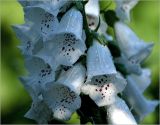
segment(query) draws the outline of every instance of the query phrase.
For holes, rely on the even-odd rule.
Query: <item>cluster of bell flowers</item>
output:
[[[80,93],[86,94],[100,107],[105,107],[106,109],[108,122],[111,124],[137,124],[137,121],[154,110],[154,109],[158,103],[157,101],[148,101],[143,95],[144,90],[148,87],[151,81],[150,78],[150,70],[141,68],[140,63],[146,59],[151,52],[153,45],[152,43],[147,43],[139,39],[136,35],[123,21],[127,19],[130,20],[130,10],[135,6],[138,1],[136,0],[131,0],[127,2],[124,0],[117,1],[116,14],[122,20],[115,22],[114,27],[117,44],[121,51],[121,56],[114,59],[107,45],[102,45],[94,38],[92,44],[88,49],[85,44],[86,38],[85,29],[83,29],[83,17],[80,11],[75,7],[70,7],[75,1],[54,0],[42,1],[33,1],[19,0],[24,10],[25,24],[12,26],[17,36],[21,40],[20,49],[25,58],[25,66],[28,72],[28,76],[21,77],[20,80],[30,95],[33,101],[30,109],[25,115],[25,117],[32,119],[40,123],[47,123],[53,119],[64,120],[69,120],[72,114],[81,107],[81,102]],[[107,40],[112,41],[114,38],[106,33],[107,25],[100,14],[99,0],[89,0],[85,6],[85,10],[87,17],[88,27],[92,30],[96,29],[100,20],[100,25],[97,32],[104,35]],[[114,63],[116,63],[124,65],[129,75],[125,76],[121,74],[121,72],[117,71]],[[137,113],[133,116],[125,101],[116,94],[121,93],[125,96],[125,100],[133,107],[131,108]],[[82,56],[86,56],[86,66],[78,59]],[[59,17],[59,13],[64,13],[60,19]]]

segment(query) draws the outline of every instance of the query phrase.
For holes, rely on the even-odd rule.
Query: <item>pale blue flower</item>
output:
[[[59,24],[56,13],[55,15],[54,15],[48,12],[41,8],[37,7],[33,7],[27,6],[29,7],[25,7],[24,10],[25,14],[25,18],[26,22],[33,23],[34,29],[38,31],[37,32],[43,36],[43,41],[44,41],[48,40],[50,35],[54,35],[54,34],[57,30]]]
[[[116,22],[114,26],[116,38],[121,51],[127,58],[130,58],[136,55],[138,56],[139,54],[143,54],[143,56],[145,52],[145,57],[147,57],[150,53],[152,49],[153,45],[152,41],[151,43],[147,43],[137,37],[137,35],[125,24],[119,21],[120,22]],[[142,58],[144,59],[144,55]]]
[[[81,105],[81,100],[79,95],[80,93],[80,88],[83,83],[85,79],[85,68],[80,64],[76,64],[76,65],[69,69],[69,70],[62,72],[58,80],[54,83],[49,83],[47,89],[45,89],[42,95],[43,95],[45,101],[52,110],[53,112],[53,117],[60,120],[69,120],[73,112],[74,113]]]
[[[81,91],[85,94],[89,95],[91,99],[93,99],[98,106],[102,106],[109,105],[115,102],[116,97],[118,93],[122,91],[125,87],[126,83],[125,79],[122,77],[120,73],[117,73],[113,63],[111,55],[107,47],[100,44],[96,41],[94,41],[92,46],[89,49],[87,53],[87,80],[85,84],[81,87]]]
[[[52,118],[52,113],[50,109],[48,107],[44,102],[45,101],[40,100],[38,101],[33,101],[31,107],[27,113],[26,112],[25,117],[31,119],[35,120],[38,124],[47,124],[49,120],[50,122]]]
[[[20,48],[23,54],[26,55],[33,55],[35,54],[42,48],[43,44],[41,37],[33,28],[34,27],[30,24],[25,24],[21,25],[14,25],[13,28],[15,32],[17,37],[21,42],[19,46],[17,47]]]
[[[92,30],[96,29],[97,25],[98,27],[100,13],[99,2],[99,0],[89,0],[87,4],[85,6],[85,11],[87,16],[87,20],[89,28]]]
[[[115,12],[116,10],[116,15],[123,21],[127,20],[130,21],[130,12],[134,6],[138,3],[139,0],[115,0],[116,4],[116,8]]]
[[[128,73],[132,73],[140,75],[142,72],[142,70],[140,64],[136,62],[137,61],[133,59],[129,59],[125,56],[123,55],[125,54],[121,54],[121,56],[114,59],[114,62],[118,64],[123,65],[125,69],[127,72]]]
[[[53,82],[55,79],[55,71],[57,67],[52,67],[43,60],[39,58],[31,56],[30,56],[25,59],[25,65],[29,74],[27,75],[29,76],[21,78],[22,83],[31,96],[33,100],[37,100],[35,99],[41,94],[43,89],[45,89],[46,85],[46,83],[51,82]]]
[[[135,111],[136,116],[138,120],[142,120],[145,116],[154,111],[156,106],[158,105],[158,101],[153,101],[149,100],[144,97],[142,91],[143,93],[144,88],[143,90],[140,90],[139,86],[136,85],[139,84],[134,82],[138,82],[136,81],[138,80],[134,81],[134,77],[133,77],[130,75],[128,75],[127,78],[127,82],[128,82],[126,87],[123,93],[124,96],[126,100],[134,111]]]
[[[55,35],[51,37],[53,38],[52,39],[46,42],[43,49],[36,55],[45,60],[50,64],[53,65],[53,63],[57,64],[58,65],[62,65],[71,66],[78,60],[81,55],[83,55],[86,49],[85,40],[85,36],[82,29],[83,21],[81,13],[77,10],[73,8],[72,7],[62,18],[60,24]]]
[[[124,100],[120,99],[122,98],[117,97],[115,103],[112,104],[108,106],[106,106],[107,116],[108,122],[109,124],[118,125],[122,124],[125,125],[125,124],[128,125],[137,125],[136,121],[129,109],[127,105]]]
[[[94,40],[93,43],[93,44],[89,49],[87,53],[87,76],[90,77],[96,76],[98,75],[102,75],[107,74],[105,75],[111,74],[115,74],[117,73],[113,62],[111,54],[107,46],[101,45],[98,41]]]
[[[142,72],[140,65],[150,54],[152,50],[153,46],[153,43],[147,43],[138,38],[137,36],[128,26],[121,22],[116,22],[114,26],[115,29],[115,33],[118,45],[122,53],[120,58],[115,59],[115,62],[122,64],[125,66],[129,73],[132,73],[141,74]]]

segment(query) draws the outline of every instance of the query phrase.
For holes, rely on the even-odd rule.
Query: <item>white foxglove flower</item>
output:
[[[81,91],[85,94],[88,94],[95,102],[98,106],[103,106],[112,104],[115,100],[117,94],[122,91],[125,87],[126,83],[125,79],[118,73],[117,73],[113,63],[111,55],[107,47],[100,44],[96,41],[94,41],[93,44],[94,45],[90,47],[87,53],[87,82],[81,87]]]
[[[100,19],[100,25],[97,32],[105,36],[106,40],[111,41],[113,40],[113,37],[107,34],[107,32],[106,32],[108,27],[107,22],[106,24],[102,17],[100,17],[101,21]]]
[[[42,48],[43,44],[42,40],[40,35],[36,32],[31,24],[24,24],[22,25],[17,25],[13,26],[13,28],[16,34],[18,39],[22,41],[21,42],[20,46],[17,46],[23,51],[21,52],[25,55],[33,55],[35,54]]]
[[[60,76],[60,77],[55,83],[51,84],[48,85],[47,89],[43,92],[43,96],[45,101],[52,110],[53,112],[53,117],[60,120],[69,120],[73,112],[75,112],[81,105],[81,100],[79,95],[80,93],[80,88],[84,81],[85,77],[85,69],[82,65],[78,64],[77,64],[65,72],[63,72]]]
[[[106,106],[107,112],[107,117],[109,124],[118,125],[137,125],[136,121],[129,109],[126,103],[121,98],[117,97],[115,103],[112,104],[108,106]]]
[[[92,30],[96,29],[97,25],[98,27],[100,13],[99,2],[99,0],[89,0],[87,4],[85,6],[85,11],[87,15],[87,20],[89,28]]]
[[[48,107],[44,102],[45,101],[40,100],[38,101],[33,101],[32,104],[31,108],[29,110],[25,115],[25,117],[31,119],[35,120],[38,124],[47,124],[49,120],[50,122],[52,117],[52,113],[51,111]]]
[[[133,81],[139,89],[142,94],[150,84],[151,82],[151,77],[150,79],[151,73],[152,72],[148,69],[142,69],[142,74],[141,75],[131,74],[129,75],[131,76],[130,80],[134,80]]]
[[[48,12],[41,8],[37,7],[31,7],[29,6],[24,8],[25,16],[26,21],[28,22],[28,21],[33,23],[35,31],[36,29],[38,33],[39,32],[43,37],[43,41],[45,41],[49,39],[48,37],[51,35],[55,35],[54,34],[57,30],[59,24],[56,13],[55,15],[54,15]]]
[[[114,26],[116,38],[121,51],[122,51],[123,54],[128,58],[130,58],[136,55],[138,56],[139,54],[143,55],[142,58],[143,58],[142,60],[149,55],[152,49],[153,45],[153,43],[147,43],[137,37],[137,36],[128,26],[123,23],[119,21],[120,22],[116,22]]]
[[[103,106],[110,105],[115,102],[116,98],[118,93],[122,92],[125,87],[127,83],[123,77],[118,73],[115,75],[104,75],[96,76],[91,79],[92,80],[87,82],[82,86],[81,90],[83,93],[89,95],[92,100],[100,107]]]
[[[126,100],[135,112],[138,118],[138,119],[142,120],[145,116],[154,111],[156,106],[158,105],[158,101],[154,101],[148,100],[143,96],[142,92],[138,87],[134,80],[135,79],[131,77],[133,76],[128,75],[127,77],[127,81],[128,83],[123,93],[126,98],[125,98]]]
[[[78,60],[81,55],[83,55],[86,49],[85,41],[84,36],[85,36],[82,30],[83,21],[81,13],[77,10],[73,8],[69,10],[62,18],[58,29],[57,32],[49,42],[48,40],[44,46],[44,50],[43,48],[38,55],[41,58],[45,60],[50,64],[53,65],[53,63],[56,63],[58,65],[62,65],[71,66]],[[76,25],[76,30],[75,28]]]
[[[127,20],[130,21],[130,12],[133,7],[138,3],[138,0],[115,0],[116,4],[116,15],[123,21]]]

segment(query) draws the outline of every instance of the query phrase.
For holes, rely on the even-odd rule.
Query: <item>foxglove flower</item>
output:
[[[137,125],[136,121],[129,109],[127,105],[124,100],[120,99],[122,98],[117,97],[115,103],[112,104],[108,106],[106,106],[107,112],[107,117],[109,124],[118,125],[125,125],[123,124],[132,125]]]
[[[128,26],[121,22],[116,22],[114,26],[116,38],[117,38],[117,42],[122,53],[122,57],[121,57],[117,59],[116,58],[116,62],[121,64],[125,64],[128,69],[129,70],[133,73],[141,74],[142,70],[141,72],[140,63],[141,63],[148,57],[151,52],[153,45],[153,43],[147,43],[139,39],[136,35]],[[131,67],[135,67],[132,65],[136,65],[136,68],[134,69]],[[129,68],[130,66],[131,68]],[[137,68],[137,72],[136,70]]]
[[[33,100],[41,94],[43,89],[45,88],[46,84],[46,83],[51,82],[53,82],[55,79],[55,71],[56,67],[55,69],[50,66],[49,64],[45,63],[45,61],[39,58],[32,56],[28,56],[30,57],[26,58],[25,62],[26,62],[25,64],[27,69],[29,73],[28,77],[22,78],[21,80],[25,87],[29,92]]]
[[[52,114],[51,110],[48,108],[48,106],[43,102],[45,101],[39,100],[37,101],[33,101],[33,102],[30,109],[29,110],[25,115],[25,117],[31,119],[35,120],[38,124],[46,124],[49,122],[47,121],[51,121],[52,117],[51,118]]]
[[[111,55],[107,47],[100,44],[96,41],[94,41],[92,47],[90,47],[87,53],[87,77],[88,77],[86,82],[82,87],[81,89],[84,94],[88,94],[95,102],[98,106],[103,106],[113,104],[111,103],[115,102],[116,95],[120,92],[125,88],[126,82],[124,78],[118,73],[117,73],[113,63]]]
[[[153,43],[147,43],[137,37],[137,36],[128,26],[121,22],[116,22],[114,26],[115,32],[115,33],[117,40],[119,46],[122,52],[127,58],[132,58],[130,57],[137,55],[135,54],[140,54],[144,52],[146,53],[145,57],[143,55],[143,59],[144,58],[148,56],[150,53],[152,49],[153,45]],[[146,51],[147,50],[149,51]]]
[[[152,101],[145,98],[142,93],[144,89],[144,87],[141,91],[140,89],[137,85],[140,81],[138,83],[134,83],[138,81],[136,79],[134,82],[134,77],[133,77],[130,75],[127,76],[127,81],[128,83],[123,93],[125,98],[130,105],[131,105],[132,109],[136,112],[136,116],[138,120],[142,120],[145,116],[154,111],[155,107],[158,105],[158,101]]]
[[[87,15],[87,20],[89,28],[92,30],[96,29],[97,25],[98,27],[100,13],[99,2],[99,0],[89,0],[87,4],[85,6],[85,11]]]
[[[80,64],[76,64],[76,65],[69,69],[69,70],[62,72],[62,73],[59,78],[55,83],[51,84],[48,85],[47,89],[43,92],[43,96],[45,101],[52,110],[53,112],[53,117],[60,120],[69,120],[73,112],[75,112],[81,105],[81,100],[79,96],[80,92],[80,88],[84,81],[85,77],[85,68]]]
[[[38,31],[37,32],[43,36],[43,41],[45,41],[49,39],[48,37],[51,35],[55,35],[54,34],[56,31],[59,24],[56,13],[55,15],[54,15],[48,12],[41,8],[37,7],[33,7],[27,6],[29,7],[25,7],[24,9],[26,22],[28,22],[28,21],[33,23],[34,29]]]
[[[142,72],[142,70],[140,64],[135,61],[135,60],[131,58],[132,59],[129,59],[125,56],[123,55],[125,54],[121,54],[121,56],[114,59],[114,62],[117,64],[123,65],[125,68],[127,73],[132,73],[140,75]]]
[[[21,25],[14,25],[13,28],[16,34],[18,39],[22,41],[21,42],[20,46],[17,47],[20,48],[23,54],[26,55],[34,55],[42,48],[43,44],[42,40],[40,35],[36,32],[31,24],[25,24]]]
[[[50,64],[53,65],[53,63],[57,64],[58,65],[62,65],[71,66],[78,60],[81,55],[83,55],[86,49],[85,40],[85,36],[82,29],[83,21],[81,13],[77,10],[73,8],[72,8],[63,16],[59,25],[57,32],[53,37],[51,40],[47,41],[43,48],[38,54],[39,57],[45,60]],[[76,30],[75,28],[76,25]]]
[[[130,21],[130,12],[133,7],[138,3],[138,0],[115,0],[116,2],[116,8],[115,12],[116,10],[116,15],[123,21],[127,20]]]

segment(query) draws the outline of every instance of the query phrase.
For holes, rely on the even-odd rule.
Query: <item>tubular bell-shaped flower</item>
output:
[[[126,87],[124,91],[123,90],[123,94],[126,100],[135,112],[137,119],[138,120],[142,120],[145,116],[154,111],[155,107],[158,105],[158,101],[154,101],[148,100],[143,96],[142,91],[145,89],[141,90],[140,89],[135,82],[138,82],[136,81],[138,80],[134,81],[134,77],[133,77],[130,75],[128,75],[127,78],[127,82],[128,82]]]
[[[85,68],[80,64],[76,64],[76,65],[69,69],[69,70],[62,72],[59,79],[54,83],[53,84],[49,84],[47,88],[43,93],[42,95],[43,95],[45,101],[52,110],[53,112],[53,117],[60,120],[69,120],[73,112],[75,112],[81,105],[81,100],[79,95],[80,93],[80,88],[83,83],[85,79]]]
[[[126,82],[124,78],[119,74],[121,73],[117,73],[113,63],[111,55],[107,47],[100,44],[96,41],[94,41],[92,47],[90,47],[87,53],[87,78],[88,76],[86,83],[81,87],[81,91],[85,94],[88,94],[95,102],[98,106],[102,106],[109,105],[115,102],[116,95],[120,92],[125,88]]]
[[[100,13],[99,2],[99,0],[89,0],[87,4],[85,6],[85,11],[87,15],[87,20],[89,28],[92,30],[96,29],[97,25],[98,27]]]
[[[82,28],[83,22],[82,16],[80,12],[74,8],[71,8],[62,18],[59,27],[56,34],[54,35],[52,39],[46,42],[43,49],[42,49],[38,55],[41,58],[45,60],[50,64],[51,64],[52,66],[53,62],[59,65],[62,65],[71,66],[78,60],[81,55],[83,55],[86,49],[85,41],[84,37],[85,35],[81,32],[83,32]],[[76,25],[76,30],[75,28]]]
[[[27,22],[28,22],[28,21],[33,23],[34,29],[38,31],[37,32],[43,36],[43,41],[45,41],[49,39],[48,37],[51,35],[55,35],[54,34],[57,30],[59,24],[56,13],[55,15],[54,15],[48,12],[41,8],[37,7],[31,7],[29,6],[24,8],[25,14],[25,18]]]
[[[123,124],[132,125],[137,125],[136,121],[133,116],[124,100],[120,99],[122,98],[117,97],[115,103],[112,104],[108,106],[106,106],[107,113],[107,117],[109,124],[118,125],[125,125]]]
[[[45,101],[40,100],[36,101],[38,100],[34,101],[33,100],[31,108],[29,110],[25,115],[25,117],[31,119],[35,120],[38,124],[46,124],[49,122],[47,121],[51,121],[52,116],[52,112],[51,111],[48,107],[44,102]]]
[[[43,44],[41,37],[33,28],[34,27],[30,24],[25,24],[21,25],[14,25],[13,28],[17,36],[17,38],[21,40],[21,42],[20,46],[17,47],[20,48],[23,54],[26,55],[33,55],[35,54],[42,48]]]
[[[114,26],[116,38],[119,46],[122,52],[127,58],[132,58],[130,57],[137,55],[135,54],[140,54],[144,52],[146,53],[145,57],[143,55],[143,59],[144,58],[148,56],[150,53],[152,49],[153,45],[153,43],[147,43],[137,37],[137,36],[128,26],[121,22],[116,22]],[[149,51],[146,51],[147,50]]]
[[[147,43],[137,37],[137,36],[128,26],[121,22],[116,22],[114,26],[117,42],[122,53],[122,57],[121,57],[117,59],[116,58],[116,62],[123,64],[125,64],[128,69],[129,70],[134,73],[141,74],[142,70],[141,72],[140,63],[141,63],[148,57],[151,52],[151,51],[153,47],[153,43]],[[135,66],[132,65],[135,65],[136,67],[135,69],[131,68]],[[137,69],[137,71],[134,70]]]
[[[130,21],[130,12],[133,7],[138,3],[138,0],[115,0],[116,2],[116,15],[123,21],[127,20]]]
[[[53,82],[55,79],[55,73],[56,67],[52,68],[49,64],[45,63],[45,61],[39,58],[32,56],[30,56],[26,58],[25,62],[26,62],[25,64],[28,71],[29,72],[29,76],[24,78],[21,78],[21,80],[24,86],[27,90],[31,96],[33,100],[40,95],[42,91],[45,87],[47,82]]]

